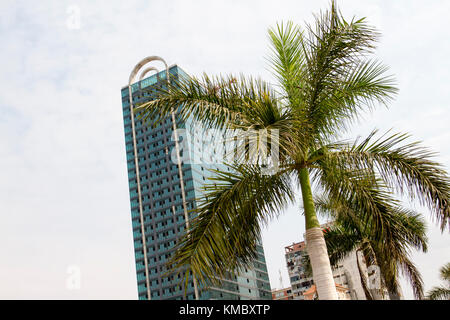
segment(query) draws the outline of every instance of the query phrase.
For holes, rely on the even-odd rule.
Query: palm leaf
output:
[[[373,100],[384,102],[388,101],[396,91],[392,78],[383,75],[387,68],[376,62],[367,59],[367,55],[372,53],[379,35],[375,29],[367,25],[363,19],[347,22],[338,11],[333,1],[331,10],[326,11],[317,16],[314,25],[307,25],[308,32],[303,43],[303,54],[305,59],[307,74],[306,82],[304,87],[307,110],[306,115],[313,128],[314,133],[324,139],[334,136],[337,129],[343,129],[347,120],[358,116],[357,112],[365,105],[373,105]]]
[[[427,205],[433,212],[435,217],[440,223],[442,231],[448,225],[450,228],[450,180],[446,172],[440,164],[432,160],[433,154],[427,149],[421,146],[420,142],[404,143],[409,136],[404,134],[394,134],[390,136],[377,139],[373,139],[377,131],[373,131],[368,137],[361,142],[356,141],[353,145],[349,145],[346,147],[340,147],[340,150],[333,153],[333,157],[340,158],[340,161],[358,168],[369,168],[378,172],[383,179],[390,187],[394,188],[402,194],[406,194],[410,196],[412,200],[418,198],[421,203]]]
[[[334,265],[344,258],[348,253],[357,248],[363,251],[368,263],[377,264],[380,268],[383,281],[390,293],[399,294],[399,287],[398,274],[400,268],[411,284],[415,297],[419,299],[423,299],[423,281],[419,272],[409,257],[412,248],[425,252],[427,248],[426,223],[418,213],[401,207],[395,202],[380,208],[380,217],[383,233],[378,235],[372,220],[367,221],[367,215],[362,215],[357,202],[336,198],[316,197],[315,202],[319,213],[325,212],[334,219],[335,223],[324,235],[331,260]]]
[[[280,213],[287,204],[293,201],[293,196],[289,172],[280,172],[269,176],[261,174],[261,168],[257,166],[243,165],[231,166],[232,171],[216,171],[216,176],[212,179],[212,183],[205,186],[205,195],[196,211],[197,217],[192,221],[191,228],[179,243],[170,265],[175,269],[180,268],[185,265],[201,283],[217,283],[229,272],[237,272],[243,268],[248,267],[256,256],[256,244],[260,236],[260,225],[266,223],[275,215]]]
[[[445,264],[440,270],[440,275],[443,280],[450,281],[450,263]]]
[[[299,27],[290,22],[283,24],[277,24],[276,28],[270,28],[268,32],[271,45],[271,55],[269,59],[271,67],[281,86],[282,90],[281,95],[290,105],[299,107],[305,99],[302,99],[303,91],[303,84],[305,77],[305,64],[304,53],[302,49],[303,35]]]
[[[447,263],[447,264],[440,268],[440,276],[443,280],[448,281],[447,286],[441,286],[435,287],[427,293],[427,298],[431,300],[450,300],[450,287],[448,284],[450,284],[450,263]]]

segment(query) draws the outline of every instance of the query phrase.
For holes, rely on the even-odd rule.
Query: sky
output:
[[[328,7],[330,1],[202,1],[74,1],[32,1],[2,0],[0,4],[1,73],[0,84],[0,299],[136,299],[137,295],[120,89],[127,84],[129,74],[136,63],[148,55],[162,56],[170,64],[177,64],[191,75],[198,76],[205,72],[211,75],[246,74],[274,82],[268,67],[269,46],[267,29],[278,22],[291,20],[300,25],[312,20],[313,14]],[[381,107],[369,114],[348,133],[348,137],[364,136],[374,128],[410,133],[413,140],[419,140],[438,153],[435,159],[450,169],[449,121],[450,43],[450,1],[367,1],[340,0],[339,4],[345,17],[364,17],[383,34],[376,53],[377,57],[390,67],[390,71],[397,79],[400,94],[388,107]],[[272,289],[289,285],[284,255],[284,246],[303,240],[304,224],[298,202],[263,230],[263,241]],[[427,290],[440,283],[437,270],[450,260],[449,233],[439,231],[427,210],[412,202],[409,206],[422,212],[428,221],[429,253],[414,253],[412,257],[422,274]],[[403,280],[402,286],[405,298],[412,298],[411,290]]]

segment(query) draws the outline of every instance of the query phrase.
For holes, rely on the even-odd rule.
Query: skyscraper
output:
[[[127,87],[122,88],[122,102],[130,197],[138,291],[139,299],[223,299],[270,299],[271,295],[263,248],[258,244],[258,258],[253,262],[253,267],[242,271],[239,275],[230,274],[221,287],[212,287],[205,291],[197,287],[191,276],[189,278],[188,287],[184,289],[184,282],[174,274],[166,274],[166,264],[177,242],[189,226],[189,221],[193,218],[188,212],[196,207],[196,199],[200,197],[199,189],[206,181],[207,176],[211,174],[208,170],[209,165],[203,162],[195,163],[189,159],[195,155],[199,160],[205,157],[201,150],[178,150],[172,137],[174,126],[170,117],[155,127],[150,127],[135,117],[130,108],[129,90],[132,92],[133,107],[140,103],[154,99],[156,86],[164,86],[166,82],[166,72],[162,71],[139,81],[131,85],[131,90]],[[174,80],[189,76],[175,64],[169,68],[170,77]],[[194,126],[191,120],[184,121],[176,120],[176,128],[192,132]],[[188,139],[185,143],[189,145],[192,141]],[[194,134],[190,139],[197,139]]]

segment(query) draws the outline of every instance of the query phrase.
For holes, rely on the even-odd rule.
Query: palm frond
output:
[[[373,101],[386,102],[397,92],[392,78],[384,75],[387,68],[367,58],[369,54],[373,52],[379,33],[373,28],[366,24],[365,19],[346,21],[338,10],[334,1],[331,10],[327,10],[316,17],[315,24],[307,26],[307,32],[302,43],[303,55],[305,60],[307,76],[304,87],[308,119],[313,125],[313,131],[316,136],[326,139],[335,135],[337,130],[345,128],[346,121],[358,117],[358,112],[366,105],[373,106]]]
[[[450,289],[445,287],[441,287],[435,287],[431,290],[428,293],[427,298],[431,300],[450,300]]]
[[[204,186],[205,195],[196,211],[197,217],[192,221],[191,228],[177,245],[177,249],[170,263],[172,269],[180,268],[185,265],[201,283],[217,283],[229,272],[236,272],[249,265],[256,256],[256,244],[260,236],[260,225],[266,223],[275,215],[281,212],[293,199],[290,176],[288,172],[279,172],[273,175],[263,175],[259,166],[239,165],[230,167],[230,171],[215,171],[216,175],[212,178],[211,183]]]
[[[249,141],[255,138],[258,142],[263,132],[267,132],[269,136],[277,136],[276,144],[279,149],[279,153],[282,159],[287,158],[292,151],[301,147],[305,140],[304,135],[296,129],[303,126],[300,119],[287,108],[282,108],[278,99],[268,84],[263,81],[250,78],[229,76],[211,78],[204,74],[203,79],[191,78],[174,81],[167,87],[160,87],[156,93],[156,99],[139,105],[135,110],[141,120],[152,125],[159,123],[165,119],[173,110],[177,112],[176,118],[181,121],[193,120],[199,123],[206,129],[225,129],[239,141],[241,146],[248,147]]]
[[[360,246],[362,240],[363,240],[357,230],[346,230],[339,226],[336,225],[329,228],[325,233],[324,231],[324,236],[326,243],[331,265],[333,266],[337,266],[339,262],[343,260],[347,255]]]
[[[393,207],[391,212],[383,215],[386,227],[385,231],[384,238],[379,240],[374,239],[370,234],[366,234],[372,251],[376,258],[377,264],[380,268],[383,279],[383,282],[390,293],[399,295],[399,271],[401,270],[409,282],[417,299],[422,299],[424,295],[423,290],[423,281],[420,273],[409,257],[412,249],[419,250],[423,252],[427,252],[427,246],[426,225],[422,218],[414,212],[400,207]]]
[[[177,112],[177,118],[184,120],[191,118],[202,123],[207,127],[216,128],[223,128],[227,125],[239,125],[246,116],[251,117],[256,106],[271,104],[275,110],[278,105],[278,101],[269,85],[260,79],[246,78],[242,75],[238,77],[231,75],[224,77],[209,77],[205,73],[201,79],[191,77],[173,81],[168,85],[162,85],[157,88],[155,99],[139,105],[135,110],[142,119],[153,124],[157,123],[169,115],[173,107]]]
[[[152,125],[158,124],[171,114],[172,111],[176,111],[178,119],[185,121],[190,117],[195,120],[200,121],[207,127],[216,128],[223,128],[227,122],[238,122],[243,103],[241,94],[244,92],[255,95],[256,87],[248,87],[246,82],[243,78],[238,85],[236,78],[232,76],[211,78],[204,74],[202,79],[192,78],[176,80],[172,80],[170,84],[166,84],[156,87],[155,99],[141,104],[136,107],[135,111],[140,119]]]
[[[305,63],[304,54],[302,48],[303,36],[299,26],[295,25],[290,21],[285,24],[277,24],[276,28],[270,28],[268,32],[271,45],[271,55],[269,59],[272,70],[277,78],[283,90],[282,96],[292,108],[301,106],[304,101],[303,96],[303,87],[305,68]]]
[[[442,279],[450,282],[450,263],[445,264],[440,270],[440,276]]]
[[[421,214],[418,213],[412,210],[397,206],[392,208],[391,215],[387,216],[391,221],[390,225],[392,230],[392,240],[399,244],[401,244],[425,253],[428,249],[428,245],[427,228],[426,223]]]
[[[350,221],[358,216],[358,220],[364,223],[363,230],[373,229],[376,233],[375,237],[379,239],[386,235],[385,225],[386,221],[383,218],[384,213],[390,212],[391,206],[397,202],[383,186],[381,181],[369,171],[365,170],[357,170],[356,168],[346,167],[344,163],[339,162],[332,156],[327,156],[316,162],[319,168],[313,171],[312,179],[318,183],[325,192],[325,196],[333,201],[335,206],[342,209],[342,213],[350,217],[345,221]],[[345,210],[349,208],[354,210]]]
[[[347,123],[353,120],[357,120],[362,113],[367,110],[373,110],[378,103],[387,105],[397,91],[393,78],[390,76],[384,76],[388,68],[375,60],[366,60],[358,63],[349,70],[347,75],[343,76],[342,79],[335,79],[333,84],[329,84],[330,88],[320,102],[312,115],[315,119],[315,126],[324,134],[332,134],[336,132],[336,128],[347,129]]]
[[[424,147],[418,142],[408,143],[404,143],[409,136],[405,134],[394,134],[384,138],[373,139],[377,131],[373,131],[369,136],[360,143],[357,141],[353,144],[336,151],[333,155],[342,161],[357,168],[370,168],[377,171],[386,183],[391,187],[403,194],[407,194],[412,200],[416,198],[423,204],[428,206],[434,214],[434,216],[440,224],[441,230],[445,229],[448,224],[450,228],[450,180],[448,174],[440,164],[432,160],[434,154]]]
[[[314,198],[319,213],[328,213],[334,220],[334,225],[324,234],[331,261],[335,263],[345,257],[345,255],[356,248],[363,251],[365,256],[370,264],[377,264],[380,268],[384,284],[391,294],[399,294],[399,278],[398,273],[400,268],[411,284],[415,297],[419,299],[423,299],[423,281],[419,272],[409,257],[411,249],[427,252],[426,222],[418,213],[402,207],[396,202],[380,207],[379,214],[380,223],[383,227],[383,233],[378,237],[376,229],[371,221],[367,222],[357,203],[340,198],[327,198],[323,196]]]
[[[422,277],[419,271],[415,265],[407,256],[403,256],[405,257],[400,261],[400,265],[402,269],[403,274],[410,284],[413,289],[413,293],[416,299],[420,300],[424,299],[424,285]]]
[[[427,298],[431,300],[450,300],[450,263],[446,263],[440,270],[440,276],[443,280],[448,282],[446,286],[442,286],[434,287],[427,293]]]

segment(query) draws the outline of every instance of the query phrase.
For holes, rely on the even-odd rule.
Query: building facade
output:
[[[306,247],[306,243],[303,241],[285,247],[285,255],[292,291],[293,299],[298,300],[311,299],[315,288],[313,279],[310,274],[306,269],[305,260],[304,260],[307,255]],[[356,263],[356,252],[350,254],[338,264],[338,266],[332,269],[333,275],[340,299],[365,300],[365,297]]]
[[[351,300],[350,294],[348,288],[342,286],[337,284],[335,284],[338,297],[338,300]],[[309,289],[304,292],[303,293],[303,300],[317,300],[318,298],[317,290],[315,285],[313,284]]]
[[[160,125],[152,127],[140,120],[131,110],[129,92],[132,92],[133,106],[154,99],[157,87],[165,87],[167,72],[163,71],[141,80],[131,85],[131,90],[127,87],[121,88],[128,175],[138,292],[140,299],[271,299],[270,285],[262,245],[258,244],[258,256],[251,269],[243,270],[238,274],[230,274],[220,288],[212,287],[205,291],[197,287],[190,275],[186,289],[180,276],[175,274],[167,274],[166,265],[177,242],[189,226],[189,221],[194,217],[188,212],[196,207],[196,200],[201,196],[200,189],[210,174],[208,170],[213,165],[203,162],[205,155],[201,150],[188,149],[188,151],[175,147],[175,140],[173,139],[174,125],[170,116]],[[175,65],[169,68],[171,80],[188,76],[182,69]],[[176,128],[193,133],[194,125],[191,120],[183,121],[177,120]],[[198,138],[195,134],[191,134],[186,140],[183,136],[183,145],[188,145]],[[201,161],[190,161],[192,157]]]
[[[272,300],[293,300],[292,288],[291,287],[287,287],[289,288],[277,289],[272,290]]]

